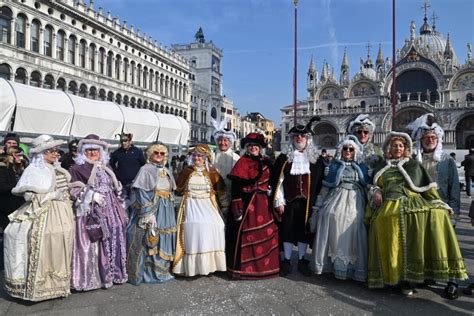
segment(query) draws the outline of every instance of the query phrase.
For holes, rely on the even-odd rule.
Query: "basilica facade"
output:
[[[435,19],[429,24],[426,11],[419,32],[413,20],[409,27],[410,36],[405,41],[403,46],[397,50],[396,71],[396,82],[397,90],[395,119],[392,126],[391,92],[392,84],[392,62],[384,57],[380,46],[374,63],[368,50],[367,58],[361,59],[359,71],[351,78],[347,52],[345,50],[338,80],[332,69],[325,63],[319,76],[312,59],[307,74],[307,86],[308,96],[307,100],[298,104],[297,118],[299,122],[304,122],[314,115],[319,115],[322,119],[313,126],[315,133],[313,141],[319,148],[333,148],[346,133],[348,124],[359,114],[368,113],[375,124],[374,142],[380,144],[390,130],[408,131],[406,126],[420,115],[433,112],[445,131],[444,147],[454,149],[474,148],[474,60],[471,54],[471,44],[467,43],[468,47],[467,57],[458,57],[451,43],[450,34],[445,36],[436,29]],[[281,108],[282,149],[288,145],[288,131],[292,126],[294,117],[293,104]]]

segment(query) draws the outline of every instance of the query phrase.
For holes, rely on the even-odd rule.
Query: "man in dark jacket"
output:
[[[122,183],[123,189],[123,196],[126,200],[130,195],[130,191],[132,183],[139,170],[146,162],[143,151],[132,144],[132,139],[133,135],[129,133],[130,134],[122,134],[120,139],[121,147],[114,151],[111,155],[110,160],[110,164],[118,180]]]
[[[59,160],[60,164],[61,162],[61,167],[67,170],[69,170],[70,167],[75,164],[74,158],[78,156],[77,151],[79,139],[72,139],[68,144],[69,152],[61,156]]]
[[[469,154],[465,156],[465,158],[461,163],[461,164],[464,168],[465,174],[466,188],[466,192],[469,197],[471,196],[471,187],[472,181],[474,177],[474,148],[469,149]]]

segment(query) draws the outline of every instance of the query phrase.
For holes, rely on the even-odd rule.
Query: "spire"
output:
[[[327,81],[328,77],[328,64],[324,60],[323,67],[320,80],[323,82]]]
[[[431,17],[432,28],[433,32],[435,32],[436,26],[436,21],[438,18],[437,14],[436,16],[434,9]]]
[[[308,73],[310,74],[311,73],[316,73],[315,67],[313,59],[313,55],[311,55],[311,57],[309,69]]]
[[[344,49],[344,53],[341,67],[341,71],[344,67],[344,69],[349,68],[349,61],[348,59],[346,47]]]
[[[444,56],[447,60],[447,58],[452,59],[453,57],[453,51],[451,46],[450,35],[448,32],[447,39],[444,54]]]
[[[367,47],[367,59],[364,64],[364,68],[373,68],[373,63],[370,57],[370,49],[372,46],[370,45],[370,41],[369,41],[366,47]]]
[[[203,32],[202,27],[201,26],[198,31],[197,31],[195,35],[195,39],[197,43],[205,43],[204,33]]]
[[[349,72],[350,70],[346,47],[344,49],[344,53],[340,71],[340,78],[339,82],[340,84],[345,86],[349,85],[350,80],[349,79]]]
[[[381,43],[379,43],[379,48],[376,61],[376,65],[379,65],[384,63],[384,59],[381,47]]]

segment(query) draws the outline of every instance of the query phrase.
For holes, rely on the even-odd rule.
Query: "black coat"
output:
[[[0,225],[3,229],[9,224],[8,215],[10,214],[22,205],[25,201],[22,197],[16,196],[11,193],[11,190],[15,187],[17,183],[19,178],[15,173],[12,166],[8,167],[3,163],[0,163]]]
[[[464,160],[461,163],[462,166],[464,166],[465,174],[465,176],[469,176],[470,177],[474,176],[474,153],[473,153],[466,155]]]

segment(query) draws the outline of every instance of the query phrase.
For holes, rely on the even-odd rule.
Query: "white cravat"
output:
[[[292,166],[290,172],[291,175],[295,175],[310,174],[310,164],[307,155],[303,152],[302,152],[295,150],[293,154]]]

